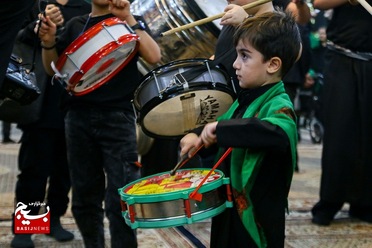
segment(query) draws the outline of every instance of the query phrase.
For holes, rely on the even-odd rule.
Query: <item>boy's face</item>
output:
[[[234,69],[236,70],[236,74],[239,81],[239,87],[247,89],[257,88],[267,83],[269,83],[271,78],[267,71],[270,61],[264,62],[262,54],[254,48],[253,48],[249,42],[241,40],[239,40],[237,47],[236,45],[237,57],[233,65]]]

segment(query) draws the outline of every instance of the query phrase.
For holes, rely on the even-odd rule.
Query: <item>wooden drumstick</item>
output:
[[[199,20],[182,26],[168,30],[168,31],[161,33],[161,36],[165,36],[171,34],[191,28],[197,26],[213,21],[222,17],[227,13],[223,12],[218,14],[205,18]],[[258,0],[254,2],[249,4],[248,4],[241,6],[246,10],[255,7],[268,2],[270,2],[273,0]]]
[[[203,144],[201,145],[194,150],[190,157],[189,157],[187,153],[182,156],[180,160],[176,165],[170,172],[170,175],[173,176],[175,175],[176,171],[182,167],[184,165],[193,157],[194,157],[199,150],[205,146]]]
[[[372,16],[372,7],[368,4],[366,0],[356,0],[369,12]]]

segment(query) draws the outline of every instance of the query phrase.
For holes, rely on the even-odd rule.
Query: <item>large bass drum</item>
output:
[[[167,36],[162,37],[161,33],[193,22],[222,12],[227,5],[226,0],[215,0],[211,1],[207,0],[135,0],[131,5],[131,11],[136,15],[142,16],[150,31],[152,36],[157,42],[161,48],[162,52],[162,63],[164,64],[176,60],[194,58],[208,58],[214,54],[215,44],[221,28],[219,24],[219,20],[195,27]]]

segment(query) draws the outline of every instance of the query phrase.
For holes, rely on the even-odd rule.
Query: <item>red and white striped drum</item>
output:
[[[86,31],[67,47],[56,63],[51,63],[56,77],[64,81],[64,84],[72,88],[72,93],[78,96],[86,94],[96,89],[105,83],[110,79],[130,61],[138,50],[139,38],[127,24],[116,17],[111,17],[95,25]]]

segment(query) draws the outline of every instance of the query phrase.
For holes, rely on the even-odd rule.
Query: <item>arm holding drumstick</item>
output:
[[[215,20],[223,17],[226,13],[224,12],[219,14],[218,14],[205,18],[199,20],[192,23],[187,24],[170,30],[162,33],[161,35],[164,36],[168,35],[191,28],[197,26],[202,25]],[[265,3],[271,2],[273,0],[259,0],[252,3],[241,6],[246,10],[253,8]]]
[[[359,2],[372,16],[372,9],[371,5],[368,4],[366,0],[357,0],[357,2]]]

